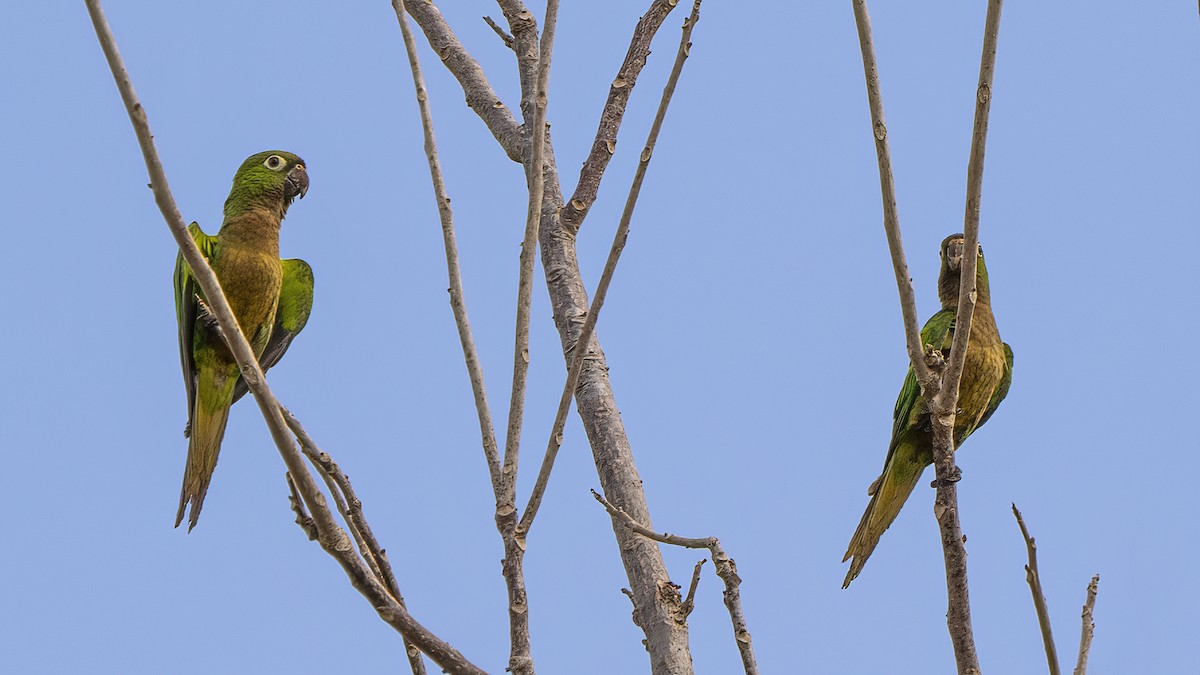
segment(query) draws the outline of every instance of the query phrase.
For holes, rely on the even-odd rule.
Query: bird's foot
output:
[[[944,478],[937,478],[931,482],[930,487],[934,488],[947,487],[962,480],[962,473],[960,467],[954,466],[949,475]]]
[[[211,309],[203,299],[198,296],[196,299],[198,312],[197,321],[201,323],[205,328],[213,331],[219,334],[223,334],[220,325]]]
[[[926,364],[932,370],[940,370],[946,365],[945,356],[941,350],[935,349],[931,344],[926,344],[924,356]]]

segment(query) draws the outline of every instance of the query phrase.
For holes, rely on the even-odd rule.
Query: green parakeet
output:
[[[224,220],[217,236],[207,236],[195,222],[188,229],[218,278],[242,332],[251,345],[264,371],[276,364],[308,320],[313,298],[313,272],[303,260],[280,260],[279,227],[292,201],[304,196],[310,184],[303,159],[285,151],[265,151],[247,158],[238,169],[224,207]],[[181,359],[187,397],[189,419],[184,433],[191,438],[175,526],[180,524],[190,502],[189,531],[196,525],[218,456],[232,403],[248,391],[236,362],[220,335],[190,268],[181,255],[177,258],[174,281]]]
[[[883,533],[895,519],[926,467],[932,463],[933,438],[927,403],[910,366],[894,410],[894,425],[882,475],[867,488],[871,499],[842,562],[850,559],[851,565],[842,585],[844,589],[858,576]],[[981,247],[978,252],[976,281],[977,295],[960,387],[958,407],[953,436],[955,449],[990,418],[1007,394],[1012,376],[1013,356],[1010,347],[1001,341],[991,306],[988,275]],[[922,344],[940,350],[948,358],[954,335],[955,320],[960,290],[960,271],[964,249],[963,234],[946,237],[941,246],[941,267],[938,284],[942,310],[928,320],[921,332]]]

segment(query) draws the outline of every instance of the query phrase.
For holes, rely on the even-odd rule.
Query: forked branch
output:
[[[616,523],[640,535],[658,542],[688,548],[705,548],[710,551],[717,575],[725,583],[724,601],[731,618],[736,642],[746,675],[757,675],[758,671],[752,645],[752,640],[741,605],[739,588],[741,580],[738,575],[735,561],[725,553],[717,537],[689,538],[667,533],[658,533],[637,522],[634,518],[593,490],[593,497],[605,508]],[[690,599],[696,586],[694,581],[688,594]],[[684,607],[690,612],[691,605],[685,601]],[[694,569],[698,572],[700,564]]]

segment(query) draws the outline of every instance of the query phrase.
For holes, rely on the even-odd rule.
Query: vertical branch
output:
[[[533,272],[544,191],[544,155],[548,81],[558,5],[557,0],[547,2],[545,34],[540,41],[540,49],[518,54],[521,61],[537,73],[528,83],[529,91],[528,99],[532,100],[532,117],[528,116],[529,108],[523,104],[523,110],[526,114],[526,134],[528,145],[528,160],[525,164],[528,191],[527,216],[519,263],[519,276],[515,334],[513,375],[503,469],[502,489],[498,499],[505,512],[506,529],[516,526],[515,491],[521,431],[523,425],[529,360],[529,330]],[[523,45],[531,37],[536,41],[536,29],[528,18],[529,27],[522,34]],[[517,15],[529,14],[523,10]]]
[[[573,350],[568,372],[538,477],[517,529],[522,537],[528,532],[540,506],[561,443],[565,422],[586,355],[585,351],[578,349],[579,344],[587,345],[591,338],[618,262],[628,237],[632,217],[656,142],[691,46],[690,37],[699,18],[700,0],[695,0],[691,13],[683,24],[681,41],[657,111],[641,155],[600,281]]]
[[[1095,627],[1094,622],[1094,606],[1098,588],[1099,575],[1097,573],[1092,579],[1088,586],[1086,600],[1082,610],[1082,630],[1077,664],[1073,675],[1086,675],[1088,658]]]
[[[913,288],[905,256],[898,220],[894,182],[876,59],[873,43],[870,19],[865,0],[852,0],[862,56],[879,169],[884,225],[899,293],[908,352],[918,381],[926,393],[935,384],[936,378],[924,361]]]
[[[958,513],[957,484],[960,474],[955,464],[954,453],[957,443],[953,437],[961,376],[964,367],[976,297],[976,281],[979,216],[985,149],[1002,0],[989,0],[985,26],[972,143],[969,160],[960,289],[954,338],[940,391],[931,398],[931,422],[933,434],[933,457],[937,478],[934,512],[939,523],[945,563],[948,597],[947,621],[960,673],[979,671],[971,623],[965,547]]]
[[[1027,583],[1029,584],[1044,644],[1050,675],[1060,675],[1060,666],[1052,633],[1048,610],[1040,580],[1040,575],[1037,563],[1037,552],[1035,540],[1029,533],[1022,516],[1014,502],[1012,509],[1020,529],[1026,545],[1029,563],[1025,566]]]

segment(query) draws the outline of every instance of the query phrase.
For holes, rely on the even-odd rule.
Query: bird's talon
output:
[[[931,482],[931,488],[947,487],[962,480],[962,471],[955,465],[949,475],[944,478],[937,478]]]

